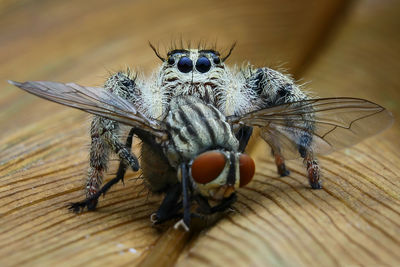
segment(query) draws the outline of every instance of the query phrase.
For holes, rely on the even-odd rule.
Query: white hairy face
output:
[[[219,109],[226,116],[248,112],[253,109],[251,103],[257,96],[250,87],[254,85],[248,82],[247,72],[243,71],[237,67],[231,68],[225,65],[224,60],[229,56],[230,52],[223,57],[217,51],[210,49],[176,49],[168,52],[167,57],[163,58],[155,51],[157,55],[163,62],[159,69],[151,74],[151,76],[143,79],[141,84],[137,79],[137,85],[141,88],[140,95],[136,97],[135,102],[141,111],[148,117],[163,120],[167,114],[170,100],[174,97],[191,95],[197,97]]]
[[[195,49],[183,50],[173,50],[168,53],[168,57],[161,66],[162,81],[161,85],[165,91],[170,92],[174,95],[191,95],[215,102],[216,98],[214,93],[216,88],[224,86],[226,73],[224,64],[222,61],[218,52],[211,50],[201,50]]]

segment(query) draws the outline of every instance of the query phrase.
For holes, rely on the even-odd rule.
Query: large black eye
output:
[[[204,73],[210,70],[211,66],[211,64],[210,60],[206,57],[203,56],[198,59],[196,63],[196,68],[199,72]]]
[[[181,57],[177,65],[179,70],[184,73],[188,73],[188,72],[192,71],[193,67],[193,64],[191,59],[187,57]]]

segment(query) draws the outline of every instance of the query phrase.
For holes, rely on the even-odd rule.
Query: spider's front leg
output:
[[[139,163],[135,155],[132,154],[130,148],[132,143],[133,129],[131,131],[125,144],[121,143],[119,136],[119,124],[115,121],[96,116],[94,116],[91,125],[91,137],[90,164],[86,186],[86,200],[71,204],[69,208],[75,212],[79,212],[86,207],[90,210],[95,210],[99,196],[103,194],[114,184],[123,179],[127,166],[129,166],[135,171],[139,170]],[[135,82],[125,73],[118,72],[110,77],[105,84],[105,88],[111,92],[130,101],[135,97]],[[121,161],[116,178],[107,183],[102,189],[100,189],[103,179],[104,173],[107,169],[108,165],[110,151],[118,155]]]
[[[259,68],[259,69],[251,71],[247,78],[247,85],[257,94],[257,98],[253,103],[258,109],[271,107],[283,104],[296,102],[308,99],[307,95],[295,83],[291,77],[274,70],[267,68]],[[288,128],[296,126],[296,123],[301,124],[301,129],[307,129],[307,132],[294,132],[292,137],[301,157],[304,159],[304,163],[307,169],[307,174],[310,184],[313,189],[321,189],[320,178],[320,168],[316,159],[314,158],[311,146],[312,140],[312,133],[314,129],[313,118],[311,117],[303,118],[305,121],[291,121],[289,115],[286,124]],[[285,165],[285,160],[281,152],[282,143],[280,136],[271,134],[267,131],[262,131],[261,135],[264,140],[271,146],[278,172],[282,177],[290,174]],[[313,115],[304,115],[308,117]]]

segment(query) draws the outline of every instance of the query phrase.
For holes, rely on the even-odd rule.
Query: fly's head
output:
[[[253,178],[255,171],[255,164],[252,158],[246,154],[222,150],[211,150],[200,154],[195,158],[189,162],[189,175],[195,192],[211,200],[220,201],[231,196],[237,188],[247,185]]]

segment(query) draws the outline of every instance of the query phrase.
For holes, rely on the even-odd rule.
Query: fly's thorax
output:
[[[224,115],[214,107],[212,105],[206,104],[196,97],[190,96],[178,97],[172,99],[169,112],[165,120],[166,127],[170,135],[170,140],[165,149],[165,153],[172,167],[177,168],[180,163],[184,162],[188,162],[201,153],[214,148],[224,149],[228,151],[237,151],[239,146],[238,142],[231,127],[227,122]]]

